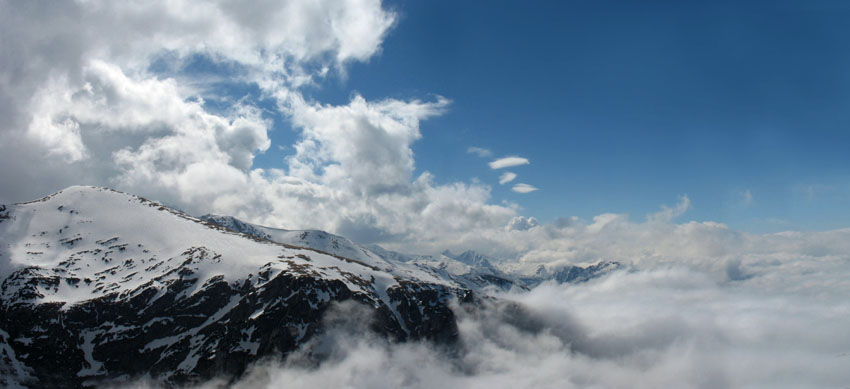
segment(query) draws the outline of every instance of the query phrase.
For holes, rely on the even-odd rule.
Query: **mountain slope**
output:
[[[313,248],[336,255],[359,260],[365,263],[384,268],[389,266],[415,274],[417,270],[426,272],[441,280],[450,280],[467,288],[484,292],[489,288],[504,291],[515,289],[526,290],[548,281],[559,283],[579,283],[603,276],[611,272],[625,268],[622,264],[612,261],[603,261],[585,266],[569,265],[549,266],[539,265],[536,269],[517,263],[499,263],[494,259],[471,250],[456,255],[447,250],[439,255],[423,255],[405,254],[387,250],[377,245],[364,246],[343,237],[316,230],[288,230],[272,228],[248,223],[231,216],[205,215],[200,219],[238,232],[281,243]]]
[[[399,261],[384,258],[363,246],[343,237],[331,234],[327,232],[318,230],[289,230],[267,227],[248,223],[231,216],[209,215],[203,215],[200,219],[229,229],[237,232],[280,243],[309,248],[360,261],[367,264],[384,269],[396,269],[400,271],[407,271],[416,272],[413,267],[405,266]]]
[[[492,287],[501,290],[509,290],[515,287],[525,290],[525,286],[509,275],[505,274],[489,262],[492,259],[472,251],[468,251],[456,256],[448,251],[439,256],[403,254],[388,250],[376,245],[364,246],[343,237],[317,230],[288,230],[272,228],[248,223],[231,216],[204,215],[200,219],[238,232],[281,243],[311,248],[337,255],[358,260],[380,268],[394,267],[397,271],[418,274],[425,272],[440,280],[449,280],[466,288],[477,289]]]
[[[351,258],[241,234],[182,214],[153,201],[102,188],[72,187],[34,202],[1,207],[0,212],[0,374],[0,385],[34,382],[39,386],[75,387],[143,376],[174,384],[209,378],[217,374],[238,375],[252,362],[264,356],[288,353],[322,330],[322,316],[335,302],[356,301],[371,309],[371,329],[394,339],[429,339],[451,343],[458,332],[448,300],[470,301],[473,293],[456,283],[412,266],[367,256]]]

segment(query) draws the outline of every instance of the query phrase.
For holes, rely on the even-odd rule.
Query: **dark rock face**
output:
[[[585,282],[591,279],[596,278],[603,274],[619,269],[623,266],[618,262],[604,261],[596,264],[585,267],[575,266],[567,266],[553,273],[553,278],[559,283],[576,283]]]
[[[0,300],[0,327],[5,333],[0,340],[13,350],[16,360],[26,366],[33,387],[77,387],[115,382],[146,376],[161,380],[168,385],[184,384],[217,377],[227,379],[240,376],[252,362],[264,357],[286,355],[322,331],[322,317],[334,303],[353,301],[367,306],[373,317],[349,318],[369,322],[372,331],[394,340],[427,340],[450,343],[457,340],[457,328],[454,314],[448,305],[450,300],[471,301],[473,294],[468,291],[424,283],[404,282],[386,291],[394,308],[361,293],[352,292],[340,280],[328,280],[295,271],[275,274],[263,269],[242,281],[229,283],[219,279],[210,279],[203,285],[196,285],[191,266],[186,265],[173,270],[179,277],[156,279],[132,291],[108,295],[67,307],[60,303],[32,303],[34,285],[48,285],[61,282],[81,282],[29,268],[17,272],[5,280],[0,288],[4,295],[10,289],[19,290],[15,298]]]

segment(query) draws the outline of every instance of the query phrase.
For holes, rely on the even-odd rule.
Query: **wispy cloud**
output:
[[[503,168],[516,166],[525,165],[530,163],[528,159],[520,157],[514,156],[510,156],[508,157],[501,158],[490,162],[489,165],[491,169],[499,169]]]
[[[691,208],[691,203],[689,198],[686,194],[679,197],[679,202],[672,208],[665,205],[661,205],[661,210],[655,213],[648,215],[647,218],[650,222],[656,222],[660,221],[666,223],[668,223],[674,219],[682,215]]]
[[[539,189],[535,187],[528,184],[523,183],[519,183],[515,185],[514,185],[512,189],[514,192],[521,193],[529,193],[537,190]]]
[[[467,149],[467,153],[474,154],[478,156],[483,158],[492,156],[493,153],[489,149],[477,147],[470,147]]]
[[[754,198],[752,193],[751,190],[747,189],[742,194],[742,199],[744,206],[748,207],[752,205],[754,201]]]
[[[503,185],[512,181],[517,177],[517,174],[516,174],[512,172],[505,172],[500,176],[499,181],[499,185]]]

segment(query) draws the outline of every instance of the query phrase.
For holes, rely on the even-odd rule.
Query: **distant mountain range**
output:
[[[546,281],[579,283],[621,268],[617,262],[604,262],[588,267],[543,268],[532,276],[507,273],[491,258],[469,251],[456,255],[448,251],[436,256],[403,254],[374,246],[365,246],[327,232],[282,230],[250,224],[232,217],[208,215],[196,218],[143,198],[104,188],[75,186],[30,203],[0,206],[0,386],[73,387],[114,384],[141,377],[172,385],[196,382],[214,377],[238,377],[252,363],[263,357],[290,353],[323,330],[323,315],[336,303],[350,301],[366,307],[372,316],[352,319],[370,321],[371,331],[396,341],[419,340],[450,344],[457,340],[457,324],[450,303],[474,304],[495,290],[527,289]]]

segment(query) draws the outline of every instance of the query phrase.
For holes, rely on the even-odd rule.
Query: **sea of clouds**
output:
[[[848,258],[834,262],[802,259],[786,264],[752,269],[753,275],[739,279],[682,266],[664,266],[652,269],[621,271],[578,285],[546,283],[528,292],[503,293],[477,308],[454,305],[459,327],[459,344],[451,347],[421,343],[392,343],[365,330],[369,317],[352,305],[338,306],[327,315],[330,331],[315,338],[285,360],[268,360],[254,365],[234,388],[308,387],[313,388],[617,388],[758,388],[845,387],[850,381],[850,314]],[[217,380],[199,385],[204,388],[220,387],[225,381]]]

